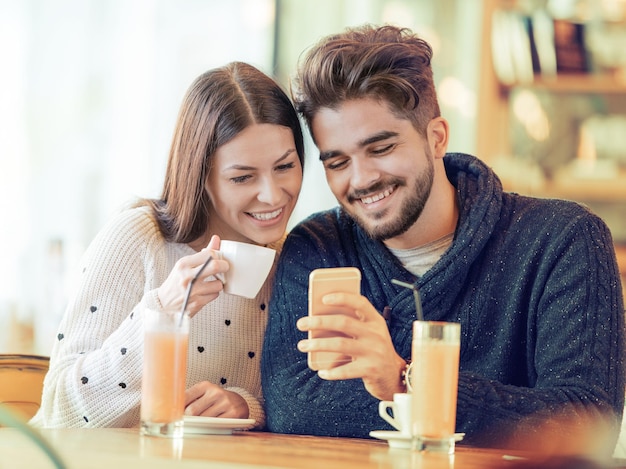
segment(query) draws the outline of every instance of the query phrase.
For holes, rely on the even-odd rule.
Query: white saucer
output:
[[[388,431],[380,430],[378,431],[371,431],[369,435],[375,438],[388,441],[390,448],[411,449],[412,440],[411,436],[401,433],[397,431]],[[455,433],[455,441],[461,441],[465,434],[463,433]]]
[[[251,428],[255,424],[255,419],[245,419],[223,418],[196,416],[184,416],[184,434],[232,434],[232,430],[243,430]]]

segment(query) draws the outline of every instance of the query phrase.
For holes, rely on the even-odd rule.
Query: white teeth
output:
[[[386,190],[373,196],[368,197],[360,199],[362,203],[366,204],[370,204],[378,201],[390,195],[393,191],[393,189],[388,189]]]
[[[269,220],[275,218],[281,214],[283,210],[282,208],[272,212],[266,213],[250,213],[250,215],[254,218],[258,220],[264,221]]]

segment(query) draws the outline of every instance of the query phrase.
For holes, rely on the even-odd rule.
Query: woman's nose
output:
[[[273,178],[266,178],[262,180],[257,197],[259,201],[263,202],[269,205],[276,205],[281,202],[282,194],[282,189]]]

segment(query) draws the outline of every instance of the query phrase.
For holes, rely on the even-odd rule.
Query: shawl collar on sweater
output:
[[[410,343],[412,322],[416,319],[414,298],[411,290],[397,286],[389,281],[393,278],[414,284],[419,288],[425,319],[460,322],[460,312],[451,311],[456,298],[460,294],[466,277],[474,261],[481,253],[499,218],[502,202],[502,186],[496,175],[481,161],[471,155],[452,153],[445,156],[444,161],[448,178],[456,188],[459,202],[460,214],[452,246],[432,268],[421,278],[417,278],[403,268],[399,261],[381,242],[372,240],[358,225],[346,219],[347,215],[341,210],[335,213],[338,218],[338,227],[346,226],[350,229],[358,247],[355,254],[363,274],[364,287],[368,292],[369,299],[387,299],[388,304],[373,304],[380,312],[386,306],[391,307],[393,320],[392,331],[401,343]],[[352,265],[356,264],[356,259],[351,259]]]

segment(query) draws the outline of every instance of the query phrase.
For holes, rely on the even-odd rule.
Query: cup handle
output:
[[[397,407],[394,401],[379,401],[379,414],[381,418],[382,418],[395,428],[396,430],[401,431],[401,427],[397,421],[388,413],[388,409],[391,409],[394,415],[397,413]]]

